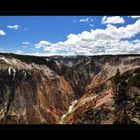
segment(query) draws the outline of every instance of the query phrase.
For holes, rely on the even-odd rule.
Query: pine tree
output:
[[[113,78],[113,84],[114,96],[115,104],[118,105],[123,102],[123,101],[127,99],[125,92],[126,94],[126,85],[127,85],[125,81],[123,80],[122,80],[119,69],[117,69],[115,76]]]
[[[117,68],[116,73],[114,77],[114,84],[117,85],[120,81],[120,70],[118,69]]]
[[[120,113],[117,117],[117,118],[114,122],[113,124],[129,124],[130,122],[130,120],[127,113],[125,109],[124,110],[123,109],[121,113],[120,111]]]
[[[120,72],[118,68],[116,71],[116,73],[114,77],[113,78],[113,82],[112,80],[113,86],[114,97],[113,97],[115,101],[115,104],[119,103],[118,102],[118,85],[120,81]]]

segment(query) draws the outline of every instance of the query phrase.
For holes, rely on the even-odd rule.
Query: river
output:
[[[65,124],[65,120],[67,116],[68,115],[72,112],[75,105],[77,104],[78,100],[74,100],[69,107],[68,111],[64,114],[63,115],[60,119],[59,124]]]

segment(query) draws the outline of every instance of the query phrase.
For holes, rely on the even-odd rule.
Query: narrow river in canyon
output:
[[[65,120],[67,116],[68,115],[72,112],[75,105],[77,104],[78,100],[74,100],[69,107],[68,111],[62,116],[59,122],[59,124],[65,124]]]

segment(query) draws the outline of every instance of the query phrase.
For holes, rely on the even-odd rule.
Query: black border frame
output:
[[[112,0],[110,3],[110,0],[108,1],[100,0],[102,1],[96,0],[92,2],[87,1],[87,0],[80,3],[78,2],[76,3],[72,0],[68,2],[60,1],[54,1],[50,0],[49,2],[36,1],[36,0],[32,3],[32,1],[29,5],[27,0],[25,0],[17,4],[17,1],[6,1],[2,2],[0,12],[0,16],[32,16],[39,16],[44,15],[42,16],[55,15],[140,15],[140,13],[139,2],[132,1],[122,2],[122,0],[119,4],[119,1],[115,2]],[[56,137],[58,136],[54,134],[61,134],[63,137],[66,133],[70,137],[72,131],[72,134],[78,134],[82,136],[86,134],[98,135],[98,137],[106,135],[110,135],[115,134],[116,137],[119,133],[128,135],[133,133],[136,134],[140,133],[140,126],[134,125],[0,125],[0,133],[5,135],[14,134],[16,135],[25,133],[23,131],[28,134],[32,134],[35,135],[39,133],[42,134],[50,135]],[[7,6],[7,3],[9,3],[9,6]]]

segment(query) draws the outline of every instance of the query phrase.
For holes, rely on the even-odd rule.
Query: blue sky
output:
[[[10,52],[22,54],[41,55],[45,56],[54,55],[87,55],[110,54],[139,53],[140,49],[140,16],[0,16],[0,52]]]

